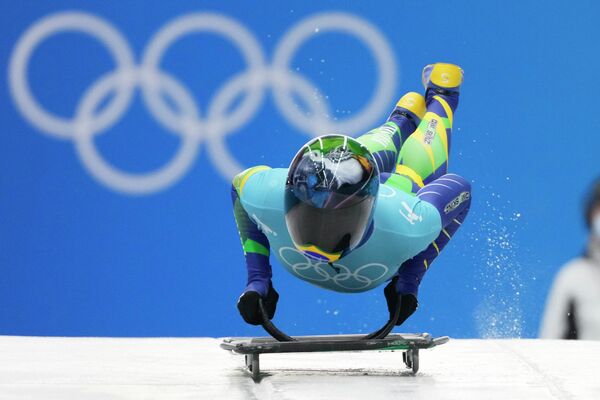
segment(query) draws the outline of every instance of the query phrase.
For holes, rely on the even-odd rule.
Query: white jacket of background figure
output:
[[[569,309],[572,304],[574,321],[577,329],[577,339],[588,340],[600,340],[600,262],[592,258],[578,258],[565,265],[558,274],[554,281],[550,294],[548,298],[539,337],[549,339],[564,339],[569,328]]]

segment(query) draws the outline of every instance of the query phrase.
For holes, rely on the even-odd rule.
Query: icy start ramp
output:
[[[260,383],[255,383],[243,372],[240,357],[219,349],[220,339],[132,339],[64,338],[0,337],[0,399],[18,400],[23,399],[96,399],[100,400],[133,399],[328,399],[412,399],[502,399],[600,399],[600,342],[517,340],[454,340],[441,347],[421,352],[422,369],[416,376],[403,372],[401,352],[389,352],[282,354],[265,355],[261,360],[265,375]]]

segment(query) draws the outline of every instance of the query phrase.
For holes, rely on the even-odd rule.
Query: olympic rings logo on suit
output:
[[[225,142],[226,136],[236,131],[251,119],[262,103],[267,89],[272,89],[276,106],[289,123],[302,132],[312,136],[328,132],[338,132],[352,135],[367,130],[393,100],[397,69],[391,48],[381,33],[366,21],[350,14],[335,12],[322,13],[308,17],[291,28],[280,41],[274,52],[272,63],[268,64],[257,40],[244,26],[229,17],[214,13],[192,13],[172,20],[153,35],[138,64],[125,39],[117,29],[108,22],[94,15],[80,12],[62,12],[45,17],[31,26],[18,40],[11,56],[9,68],[9,87],[18,109],[29,122],[44,133],[54,137],[73,141],[80,161],[95,179],[112,189],[129,194],[149,194],[170,186],[183,176],[191,166],[202,142],[206,144],[209,156],[218,171],[228,179],[245,168],[232,155]],[[291,70],[290,63],[295,53],[304,42],[323,32],[340,31],[354,36],[369,48],[375,59],[378,73],[377,85],[368,104],[352,117],[339,121],[329,119],[329,107],[311,81]],[[73,118],[63,118],[43,109],[32,93],[27,76],[30,59],[37,46],[49,37],[63,31],[78,31],[99,40],[108,49],[116,64],[116,68],[87,87],[79,101]],[[95,136],[105,132],[117,122],[128,109],[137,87],[141,89],[142,97],[152,115],[164,128],[180,137],[182,142],[177,152],[170,161],[156,170],[143,173],[129,173],[110,165],[97,150],[93,141]],[[233,43],[240,51],[248,68],[228,81],[217,91],[203,118],[191,93],[178,79],[161,69],[161,61],[167,49],[183,36],[203,32],[217,34]],[[294,95],[298,95],[311,110],[310,116],[302,113],[294,102]],[[245,96],[232,112],[227,112],[241,94]],[[97,112],[99,105],[113,93],[112,98],[102,110]],[[164,99],[164,95],[170,98],[178,109],[174,111]]]
[[[280,257],[284,264],[290,267],[297,276],[310,281],[314,283],[319,284],[331,281],[341,289],[352,291],[360,291],[368,288],[373,285],[375,281],[381,279],[389,273],[389,269],[386,265],[379,263],[369,263],[361,266],[352,271],[346,266],[336,262],[329,265],[328,263],[312,259],[293,247],[281,247],[279,250]],[[304,261],[296,262],[291,262],[284,256],[284,252],[291,252],[302,257]],[[382,273],[372,278],[361,273],[368,269],[381,269]],[[335,274],[328,273],[334,268]],[[352,286],[348,283],[354,283],[358,285]]]

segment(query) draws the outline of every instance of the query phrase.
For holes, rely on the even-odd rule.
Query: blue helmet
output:
[[[371,153],[361,144],[353,138],[342,135],[324,135],[316,138],[304,145],[294,158],[289,168],[285,194],[285,217],[288,230],[296,248],[309,257],[328,262],[334,262],[358,246],[368,230],[372,220],[379,183],[379,173],[377,165]]]

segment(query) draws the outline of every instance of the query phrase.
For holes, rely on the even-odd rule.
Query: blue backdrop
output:
[[[437,60],[458,63],[465,69],[465,85],[456,119],[450,170],[473,180],[474,204],[466,224],[430,270],[422,286],[419,312],[401,329],[462,337],[535,336],[549,285],[559,266],[582,250],[585,238],[579,205],[586,186],[598,172],[598,53],[600,4],[593,1],[572,3],[502,2],[269,2],[88,2],[56,0],[0,4],[0,110],[0,334],[52,335],[197,336],[256,335],[261,329],[244,325],[234,305],[245,284],[245,266],[231,210],[229,175],[239,167],[260,164],[285,167],[300,145],[308,140],[311,122],[325,111],[334,125],[354,134],[367,129],[361,120],[349,128],[338,123],[360,116],[372,127],[381,122],[404,91],[420,90],[421,67]],[[292,334],[359,332],[376,328],[387,316],[382,290],[356,295],[329,293],[293,278],[274,262],[274,282],[281,295],[276,323]],[[281,40],[298,26],[308,32],[296,49]],[[274,61],[277,50],[289,53],[289,64]],[[380,83],[383,106],[370,98]],[[209,32],[187,31],[201,23]]]

